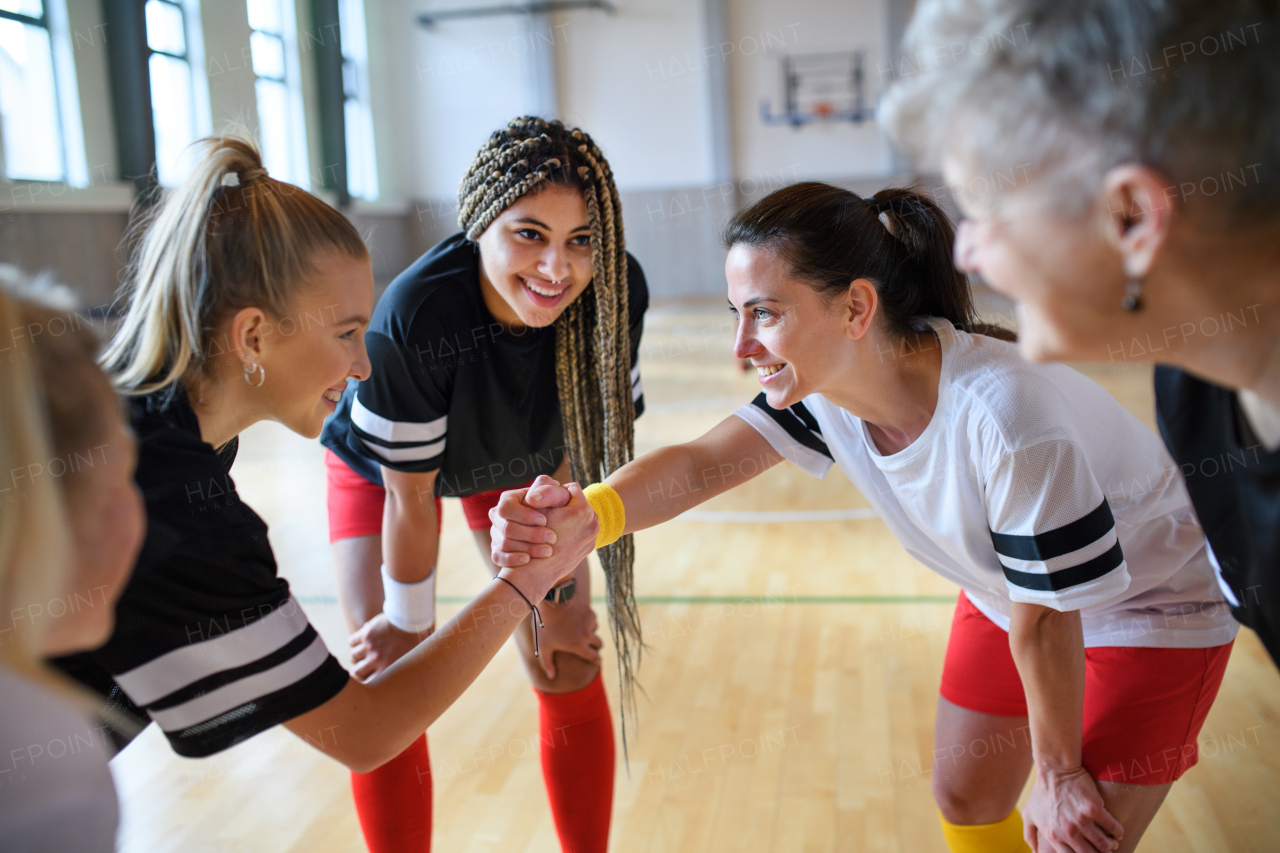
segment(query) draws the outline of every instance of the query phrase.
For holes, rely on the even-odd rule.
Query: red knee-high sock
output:
[[[432,782],[425,733],[399,755],[369,773],[351,773],[351,782],[357,813],[368,850],[372,853],[429,853],[431,844],[432,806]]]
[[[603,853],[607,846],[611,816],[615,761],[615,748],[611,716],[602,680],[599,675],[587,688],[567,694],[551,694],[538,691],[542,769],[555,825],[564,853]]]

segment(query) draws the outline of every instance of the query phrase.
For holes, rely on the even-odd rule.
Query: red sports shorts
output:
[[[325,460],[327,475],[327,499],[330,543],[347,538],[381,534],[385,492],[383,487],[369,481],[353,470],[337,455],[326,449]],[[506,489],[498,489],[461,498],[462,508],[470,530],[487,530],[491,525],[488,515],[490,509],[496,506],[501,495]],[[439,525],[441,517],[441,500],[437,497],[435,501]]]
[[[1207,648],[1098,647],[1086,649],[1086,682],[1083,709],[1083,764],[1094,779],[1151,786],[1173,782],[1198,761],[1198,735],[1220,687],[1233,643]],[[1028,713],[1023,688],[1010,650],[1008,633],[997,626],[971,603],[962,590],[955,608],[942,679],[941,696],[960,707],[991,715],[1025,717]]]

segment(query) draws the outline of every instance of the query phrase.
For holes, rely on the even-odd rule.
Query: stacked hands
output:
[[[491,522],[491,559],[496,566],[510,568],[520,567],[539,560],[552,558],[554,554],[580,554],[573,562],[574,566],[594,549],[599,526],[597,515],[588,503],[577,483],[562,485],[549,476],[540,474],[528,488],[504,492],[496,506],[488,512]]]
[[[527,488],[505,492],[490,514],[492,522],[492,557],[500,575],[512,583],[538,608],[542,616],[540,666],[550,680],[556,677],[555,651],[566,652],[598,665],[602,642],[596,631],[598,624],[592,608],[556,605],[543,601],[550,589],[574,576],[575,570],[594,549],[599,526],[596,514],[575,482],[563,486],[550,477],[540,476]],[[403,631],[392,625],[384,613],[378,613],[349,638],[355,676],[364,682],[374,677],[412,649],[435,629],[417,633]]]

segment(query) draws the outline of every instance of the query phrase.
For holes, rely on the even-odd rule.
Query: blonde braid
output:
[[[631,383],[629,293],[621,205],[611,171],[602,153],[586,133],[535,117],[521,117],[491,135],[486,146],[478,152],[459,188],[459,224],[473,242],[508,206],[546,181],[579,187],[586,203],[591,236],[593,278],[590,286],[556,320],[556,377],[565,441],[573,478],[585,484],[601,480],[631,460],[634,454],[634,408]],[[629,534],[598,553],[605,573],[610,623],[618,657],[624,754],[628,743],[628,715],[635,720],[635,679],[643,649],[641,624],[635,600],[633,580],[634,540]]]

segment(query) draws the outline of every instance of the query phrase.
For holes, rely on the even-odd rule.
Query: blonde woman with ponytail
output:
[[[369,378],[348,388],[322,439],[329,448],[329,512],[341,601],[350,626],[358,675],[369,677],[391,664],[432,630],[441,496],[457,496],[488,566],[490,511],[502,490],[528,483],[540,473],[592,483],[629,461],[633,448],[632,422],[643,407],[637,354],[648,293],[639,263],[625,251],[620,203],[609,164],[588,134],[555,121],[524,117],[493,133],[460,183],[458,233],[436,246],[396,279],[379,302],[367,338],[372,366]],[[609,836],[615,758],[613,725],[600,674],[600,641],[590,600],[588,563],[581,561],[567,581],[535,599],[541,616],[516,638],[538,701],[543,774],[559,839],[565,851],[603,851]],[[432,823],[426,737],[375,774],[353,777],[353,788],[366,839],[373,852],[428,850]],[[614,636],[626,709],[641,636],[631,588],[632,548],[629,536],[601,551]]]
[[[103,356],[107,370],[127,401],[140,452],[136,478],[146,502],[148,530],[134,573],[117,606],[118,623],[109,640],[91,653],[61,659],[62,668],[108,697],[112,706],[158,724],[177,753],[207,757],[279,723],[356,772],[370,771],[401,752],[460,695],[529,613],[524,599],[541,597],[577,564],[590,548],[537,564],[533,571],[505,573],[439,631],[373,680],[355,680],[328,651],[278,573],[263,521],[237,497],[231,473],[241,431],[260,420],[275,420],[301,435],[316,438],[349,379],[363,379],[370,370],[363,339],[374,296],[368,251],[349,221],[314,195],[269,177],[252,140],[234,135],[202,140],[199,162],[186,183],[165,197],[140,225],[117,333]],[[470,642],[452,642],[450,636],[461,625]]]
[[[0,608],[4,621],[0,628],[0,838],[6,851],[112,851],[119,810],[107,764],[113,750],[86,694],[43,664],[44,657],[94,647],[106,640],[112,629],[114,604],[128,576],[142,539],[143,510],[132,478],[135,448],[110,385],[96,364],[97,339],[78,315],[34,302],[35,291],[12,267],[3,267],[0,278],[0,472]]]
[[[611,511],[600,513],[601,539],[646,529],[748,480],[785,458],[819,478],[838,465],[909,554],[961,588],[949,637],[936,714],[933,787],[946,843],[953,853],[1133,851],[1175,780],[1197,761],[1197,736],[1218,691],[1237,630],[1218,587],[1199,523],[1160,439],[1095,382],[1063,365],[1027,365],[1007,333],[977,323],[968,280],[952,266],[954,231],[934,202],[910,189],[886,189],[868,198],[821,183],[801,183],[780,190],[735,215],[726,230],[728,301],[737,326],[733,353],[756,366],[762,393],[701,438],[648,453],[587,490],[609,494]],[[549,479],[501,498],[493,528],[494,562],[515,567],[544,540],[540,507],[562,506],[571,496]],[[674,499],[651,486],[672,481],[704,486]],[[1024,814],[1015,808],[1034,763],[1036,775]],[[840,561],[815,571],[841,572]],[[553,547],[574,546],[561,536]]]

